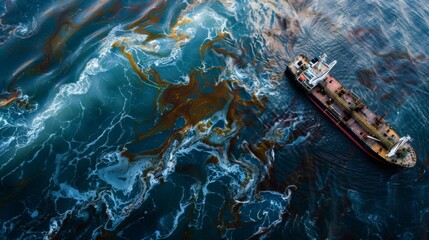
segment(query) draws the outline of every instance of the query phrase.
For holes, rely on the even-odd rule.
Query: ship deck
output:
[[[341,122],[362,142],[368,146],[373,152],[383,159],[393,164],[408,167],[414,166],[416,160],[416,156],[414,151],[410,144],[404,145],[408,152],[407,156],[401,158],[397,157],[391,158],[387,157],[389,150],[400,137],[399,135],[384,119],[373,112],[366,106],[358,96],[344,87],[341,83],[331,76],[329,74],[323,81],[313,88],[309,89],[305,86],[303,86],[308,92],[321,103],[338,124]],[[300,79],[294,66],[295,62],[300,60],[308,64],[310,60],[301,55],[288,66],[296,77],[296,81],[302,85],[304,81]],[[323,65],[320,72],[315,65],[311,70],[315,73],[324,72]]]

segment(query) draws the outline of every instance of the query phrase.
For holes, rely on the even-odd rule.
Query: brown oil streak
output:
[[[145,29],[140,29],[142,30],[138,30],[139,35],[140,34],[144,34],[148,36],[147,37],[143,42],[144,43],[157,39],[166,37],[167,36],[163,33],[155,33],[155,34]]]
[[[213,122],[211,121],[206,122],[208,123],[201,122],[197,124],[197,130],[200,132],[205,132],[210,128],[213,126]]]
[[[219,48],[214,48],[214,50],[216,53],[221,54],[225,56],[227,56],[233,59],[234,59],[234,63],[237,64],[241,62],[241,59],[239,57],[232,53],[227,51],[227,50]]]
[[[126,51],[125,45],[122,45],[120,49],[121,53],[127,58],[131,66],[136,73],[139,77],[139,78],[145,82],[152,82],[149,78],[149,76],[140,69],[132,54]],[[148,73],[152,74],[153,79],[153,83],[157,85],[158,86],[165,87],[169,85],[169,83],[167,82],[162,81],[161,77],[157,71],[153,69],[149,69]],[[117,48],[120,44],[119,42],[115,42],[112,46]]]
[[[173,105],[172,109],[162,114],[157,124],[150,130],[143,134],[139,134],[137,138],[133,143],[137,143],[154,135],[172,128],[180,117],[185,118],[185,125],[172,133],[162,145],[156,149],[138,153],[142,155],[157,155],[165,151],[165,150],[171,143],[175,139],[181,138],[190,127],[194,126],[202,120],[211,116],[216,112],[222,110],[232,96],[229,93],[227,84],[223,82],[213,86],[213,93],[202,95],[198,93],[197,77],[201,75],[201,71],[196,71],[191,74],[189,83],[186,85],[172,85],[166,89],[160,99],[160,107],[164,108],[169,105]],[[125,151],[122,155],[128,156],[131,161],[135,159],[135,155]],[[199,96],[198,101],[188,99],[192,96]]]
[[[122,154],[121,155],[125,157],[131,162],[135,161],[137,156],[135,155],[137,154],[130,153],[129,150],[125,150],[125,146],[124,145],[119,148],[120,152],[122,152]]]
[[[156,70],[152,68],[151,67],[148,71],[148,73],[152,75],[153,80],[156,85],[160,86],[165,87],[169,85],[169,83],[162,80],[160,75],[157,70]]]
[[[118,48],[122,46],[124,44],[124,40],[119,40],[115,42],[114,42],[111,47],[111,48],[115,49],[113,48]]]
[[[66,42],[79,30],[93,21],[110,12],[115,11],[118,7],[120,3],[119,1],[115,1],[111,6],[105,9],[101,6],[107,2],[105,0],[99,2],[101,3],[96,4],[85,12],[84,16],[82,16],[83,22],[77,24],[72,21],[69,21],[64,19],[62,24],[57,29],[54,35],[50,40],[46,51],[50,52],[54,57],[62,58],[60,51]]]
[[[230,133],[231,131],[231,129],[229,128],[224,129],[216,127],[216,128],[213,129],[212,132],[218,135],[226,135]]]
[[[121,49],[121,52],[128,60],[130,64],[133,69],[137,74],[140,78],[142,80],[147,82],[151,82],[149,80],[149,77],[144,73],[143,72],[138,66],[135,60],[134,59],[133,55],[130,53],[126,52],[126,49],[124,45],[122,45],[120,51]]]
[[[230,208],[232,216],[235,218],[235,221],[231,222],[227,222],[226,226],[229,228],[238,228],[242,226],[243,224],[241,221],[241,216],[239,213],[240,207],[244,204],[240,203],[235,203],[234,200],[231,200],[230,203]]]
[[[205,137],[207,138],[203,138],[202,141],[204,143],[211,146],[216,147],[222,147],[226,144],[222,143],[218,143],[211,141],[209,138]]]
[[[240,184],[241,188],[243,188],[243,189],[249,184],[252,179],[253,181],[254,176],[253,178],[254,171],[249,168],[244,168],[244,169],[247,173],[247,175],[244,181]]]
[[[160,14],[162,10],[164,10],[166,6],[168,1],[162,1],[162,3],[155,7],[149,12],[129,25],[126,29],[129,30],[135,28],[134,32],[147,35],[147,37],[144,41],[144,43],[153,40],[166,37],[167,36],[163,33],[154,33],[146,29],[150,26],[158,26],[161,19],[162,14]]]
[[[197,125],[203,120],[212,116],[217,112],[222,110],[229,104],[227,111],[227,125],[231,125],[235,121],[239,126],[241,121],[236,110],[240,105],[247,106],[261,105],[260,101],[254,96],[251,101],[244,101],[240,98],[239,91],[232,91],[230,85],[232,81],[223,81],[216,84],[208,84],[204,79],[203,72],[199,71],[195,71],[190,76],[190,82],[186,85],[171,85],[165,89],[159,99],[159,106],[161,110],[172,105],[171,109],[162,113],[154,127],[144,133],[139,133],[137,139],[132,143],[135,144],[149,138],[156,134],[173,128],[179,118],[185,119],[185,125],[174,131],[161,146],[153,150],[137,153],[140,155],[156,155],[162,153],[170,144],[173,140],[182,138],[190,128]],[[125,150],[124,155],[130,157],[130,160],[136,159],[134,155]],[[215,130],[220,134],[226,134],[231,130],[223,130],[219,129]],[[203,88],[211,88],[210,93],[203,94]],[[200,130],[203,126],[198,127]],[[199,88],[202,84],[202,89]]]
[[[183,232],[184,232],[182,238],[184,240],[186,240],[191,239],[192,235],[192,230],[196,227],[191,227],[191,222],[194,218],[195,199],[193,196],[192,201],[192,203],[190,205],[190,211],[188,219],[186,226]]]
[[[163,101],[172,103],[175,107],[169,111],[166,112],[161,116],[158,124],[148,132],[142,136],[139,140],[152,136],[156,133],[167,130],[173,127],[176,121],[180,117],[184,117],[187,127],[195,126],[198,122],[211,116],[216,112],[222,110],[227,103],[230,97],[225,83],[221,83],[213,87],[214,89],[212,94],[206,94],[202,96],[197,100],[187,99],[180,95],[167,96],[163,94]],[[194,92],[192,91],[188,91],[187,85],[179,86],[177,93],[183,93],[184,97]],[[193,88],[194,91],[198,90],[197,88]],[[193,87],[194,83],[189,85]]]
[[[19,73],[13,78],[9,84],[8,89],[13,89],[13,87],[22,75],[26,73],[33,74],[43,73],[48,71],[54,60],[58,60],[61,64],[63,57],[61,51],[69,39],[77,32],[82,28],[91,22],[110,12],[112,12],[119,9],[120,3],[118,0],[115,0],[109,7],[100,9],[98,4],[87,10],[87,13],[93,14],[88,16],[86,14],[84,17],[85,22],[78,24],[74,24],[72,20],[68,19],[75,14],[76,7],[72,7],[71,9],[67,9],[59,18],[58,21],[60,23],[55,30],[52,36],[48,39],[43,48],[44,56],[43,60],[38,64],[34,66],[28,68]],[[106,1],[101,1],[102,4]]]
[[[191,23],[192,21],[193,20],[186,17],[181,17],[179,18],[178,18],[176,22],[171,25],[174,27],[172,28],[181,26],[187,23]]]
[[[151,10],[151,11],[140,18],[131,23],[131,24],[125,29],[130,30],[138,26],[138,27],[136,30],[136,32],[140,33],[140,31],[142,31],[144,27],[148,26],[151,23],[155,25],[156,25],[159,20],[160,17],[158,16],[153,16],[154,14],[160,12],[166,7],[167,1],[162,1],[161,4],[160,4],[152,9]]]
[[[219,164],[219,158],[215,156],[211,156],[206,162],[206,163]]]
[[[0,96],[0,108],[3,107],[5,107],[9,105],[14,102],[14,101],[18,99],[19,95],[19,92],[17,91],[10,94],[8,94],[4,96]]]
[[[179,17],[175,23],[173,23],[171,28],[170,33],[167,37],[174,39],[178,42],[179,42],[179,46],[181,46],[183,45],[183,41],[186,41],[190,39],[191,38],[187,35],[183,33],[179,33],[177,32],[177,28],[187,23],[193,22],[192,21],[192,20],[188,18],[184,17]]]
[[[269,150],[278,148],[278,144],[275,142],[267,140],[262,140],[257,146],[253,145],[250,144],[248,147],[249,151],[257,158],[264,163],[264,164],[268,162],[268,158],[267,155]]]
[[[183,33],[178,33],[173,30],[171,34],[167,37],[169,37],[176,40],[179,44],[180,47],[183,46],[184,42],[189,40],[190,38],[189,36]]]
[[[188,126],[194,125],[202,119],[201,113],[203,113],[205,109],[201,109],[200,101],[197,102],[189,98],[197,96],[198,90],[198,84],[197,77],[201,75],[201,71],[194,71],[190,76],[190,82],[186,85],[173,85],[166,89],[160,99],[160,105],[162,109],[169,105],[175,106],[169,111],[168,111],[161,116],[158,126],[155,127],[141,138],[140,140],[151,136],[161,130],[161,131],[169,129],[175,125],[176,119],[183,116]],[[209,99],[215,98],[217,97],[208,95],[199,100],[203,102]],[[191,110],[201,110],[201,112],[194,112]]]
[[[200,55],[201,59],[205,59],[204,58],[209,48],[213,48],[213,44],[222,40],[226,39],[227,35],[228,34],[219,31],[217,32],[217,36],[216,38],[205,43],[200,46]]]
[[[130,158],[130,161],[136,160],[138,155],[150,155],[148,156],[154,155],[158,155],[162,154],[175,139],[181,139],[183,135],[181,132],[182,131],[174,131],[163,144],[159,147],[155,149],[146,151],[142,151],[137,154],[133,153],[130,153],[127,149],[127,152],[126,150],[124,156],[131,156],[134,158]],[[134,143],[134,144],[142,140],[138,139],[132,143]]]
[[[103,228],[102,229],[100,234],[96,236],[96,240],[104,240],[113,239],[117,239],[117,235],[113,232],[110,231]]]

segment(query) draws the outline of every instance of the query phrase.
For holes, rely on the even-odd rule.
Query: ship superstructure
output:
[[[332,68],[337,64],[336,60],[328,64],[326,53],[320,57],[309,60],[306,56],[301,54],[294,59],[287,67],[285,72],[286,76],[299,85],[314,104],[332,121],[358,146],[369,155],[376,159],[384,161],[396,165],[404,167],[413,167],[416,162],[416,154],[410,143],[412,138],[408,136],[401,137],[385,120],[382,116],[378,116],[368,108],[358,96],[351,91],[347,89],[338,81],[329,74]]]

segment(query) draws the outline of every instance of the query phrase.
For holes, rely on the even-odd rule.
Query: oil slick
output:
[[[424,108],[411,100],[416,91],[423,102],[427,93],[423,79],[427,75],[427,52],[391,49],[375,50],[369,46],[388,47],[384,28],[357,24],[340,5],[356,7],[366,3],[351,1],[234,1],[229,0],[211,1],[125,1],[111,0],[89,1],[35,1],[6,1],[7,8],[0,8],[0,59],[1,63],[0,128],[0,238],[75,239],[182,239],[221,238],[225,239],[288,238],[347,238],[351,223],[358,226],[358,238],[371,239],[387,229],[397,229],[417,220],[367,213],[374,205],[364,200],[373,197],[384,204],[375,206],[381,210],[387,201],[389,210],[395,207],[392,203],[403,197],[404,204],[426,196],[422,192],[400,195],[402,186],[391,180],[388,193],[391,198],[361,188],[385,189],[378,171],[335,133],[290,87],[282,74],[285,64],[296,51],[329,51],[341,59],[354,86],[365,85],[380,92],[383,104],[398,101],[414,109],[416,128],[426,123]],[[419,185],[426,180],[427,160],[414,178]],[[18,9],[24,13],[19,16],[9,6],[32,6]],[[408,180],[404,173],[398,173],[397,181]],[[366,226],[373,223],[382,230],[372,228],[368,234]],[[419,222],[425,222],[428,214],[421,212]],[[404,115],[396,114],[397,121],[402,123]],[[350,55],[362,58],[351,58],[354,64],[347,62]],[[412,12],[423,15],[419,7]],[[394,86],[401,88],[400,92],[392,91]],[[401,82],[403,75],[411,76]]]
[[[17,90],[16,92],[10,93],[6,93],[0,94],[0,107],[5,107],[7,106],[16,100],[17,100],[20,94]]]
[[[17,133],[0,152],[1,156],[10,158],[3,165],[3,170],[16,168],[20,163],[10,156],[35,154],[26,164],[38,164],[38,155],[46,154],[46,164],[53,172],[45,177],[36,175],[48,184],[52,198],[51,203],[58,211],[53,215],[40,209],[31,211],[32,221],[25,227],[48,225],[49,229],[38,232],[39,236],[49,238],[65,238],[77,228],[86,229],[78,236],[89,236],[101,238],[129,233],[135,226],[156,219],[157,225],[143,229],[138,233],[147,238],[166,238],[175,234],[183,219],[189,222],[187,235],[196,236],[207,230],[221,237],[240,236],[264,236],[280,223],[290,200],[291,192],[283,189],[277,192],[266,189],[259,191],[256,186],[262,182],[273,166],[277,144],[274,139],[248,139],[247,132],[254,132],[263,138],[265,134],[254,126],[264,126],[260,118],[267,108],[266,91],[246,80],[247,76],[240,68],[249,69],[256,56],[245,47],[233,48],[235,37],[226,25],[227,19],[220,13],[230,11],[236,6],[226,1],[217,5],[194,3],[187,6],[158,1],[145,6],[133,21],[113,28],[102,41],[96,55],[88,60],[77,78],[65,84],[57,84],[52,93],[54,97],[30,118],[30,124],[7,126]],[[45,45],[43,57],[34,57],[22,63],[9,84],[10,88],[24,84],[23,78],[47,74],[51,68],[62,65],[67,56],[66,45],[87,26],[92,23],[115,14],[116,1],[99,1],[69,18],[65,18],[75,11],[76,3],[61,8],[60,15],[50,8],[41,14],[47,18],[51,13],[63,19]],[[177,208],[169,212],[164,212],[161,188],[175,194]],[[1,107],[7,107],[18,101],[20,93],[2,94]],[[89,130],[86,126],[87,117],[96,119],[98,115],[104,117],[108,127],[95,126]],[[35,183],[26,183],[25,187],[16,187],[8,192],[17,198]],[[211,220],[220,222],[219,228],[210,230],[207,214],[220,217]],[[86,166],[79,175],[66,171],[70,167]],[[243,221],[262,230],[242,231]],[[31,147],[34,142],[40,142],[40,152],[33,153]],[[3,234],[13,234],[14,229],[6,227]],[[0,202],[7,205],[10,198],[1,198]],[[218,188],[227,185],[233,186],[223,191]],[[19,139],[24,139],[14,148],[10,148]],[[83,176],[85,181],[69,180]],[[103,228],[95,227],[94,222],[102,223]],[[50,145],[55,151],[43,152]],[[109,89],[110,94],[99,94]],[[10,179],[12,173],[2,179]],[[212,208],[215,201],[218,208]]]

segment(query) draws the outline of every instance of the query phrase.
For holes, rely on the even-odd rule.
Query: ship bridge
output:
[[[335,60],[329,64],[326,63],[326,59],[327,57],[325,53],[319,58],[313,58],[312,60],[308,60],[305,56],[301,55],[300,54],[293,64],[294,68],[294,73],[299,76],[300,83],[303,87],[309,91],[316,86],[328,76],[330,70],[335,66],[337,62]]]

